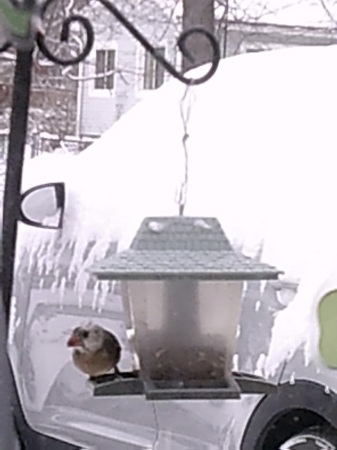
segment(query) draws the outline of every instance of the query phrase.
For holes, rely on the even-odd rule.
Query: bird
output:
[[[99,325],[95,324],[90,324],[74,328],[70,337],[67,342],[68,347],[73,348],[72,357],[74,365],[82,372],[89,375],[89,380],[99,376],[105,375],[113,369],[115,374],[120,376],[120,372],[118,366],[121,358],[122,348],[116,336]]]

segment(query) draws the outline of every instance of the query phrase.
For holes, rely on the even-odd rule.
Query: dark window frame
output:
[[[95,75],[94,86],[95,90],[114,90],[115,86],[115,72],[109,73],[116,70],[116,49],[96,49],[95,66]]]
[[[156,61],[150,53],[146,52],[144,62],[143,85],[143,90],[151,90],[159,88],[163,84],[165,80],[164,68]],[[164,57],[165,57],[166,49],[164,46],[162,46],[155,49],[157,53]]]

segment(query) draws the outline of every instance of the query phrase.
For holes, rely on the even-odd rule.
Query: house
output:
[[[28,129],[27,142],[35,147],[41,133],[47,133],[58,136],[61,139],[68,135],[75,135],[76,129],[77,81],[63,75],[63,67],[54,65],[47,61],[37,58],[35,53],[33,60],[31,92],[30,99],[30,107],[28,119]],[[14,78],[15,52],[12,49],[8,51],[0,54],[0,154],[3,154],[7,148],[12,94]],[[78,70],[77,66],[72,66],[69,71],[75,77]]]
[[[110,16],[111,28],[97,37],[95,47],[80,69],[83,81],[79,82],[79,92],[78,131],[80,136],[98,137],[135,104],[154,89],[158,88],[170,76],[121,25],[116,23]],[[223,57],[248,52],[254,52],[282,48],[291,46],[312,45],[329,45],[337,43],[337,29],[333,28],[293,26],[263,23],[259,22],[229,21],[226,29],[225,24],[220,24],[218,36]],[[166,28],[158,26],[158,20],[154,21],[150,20],[143,24],[142,32],[149,37],[150,42],[155,42],[156,48],[173,64],[177,63],[176,40],[178,35],[176,26],[169,24]],[[158,13],[165,14],[159,8]],[[99,77],[101,73],[105,74]]]
[[[337,28],[318,27],[310,26],[295,26],[257,22],[235,21],[229,21],[227,25],[227,33],[225,23],[220,27],[219,40],[222,44],[222,51],[223,56],[231,56],[242,53],[270,50],[294,46],[317,45],[331,45],[337,43]]]
[[[79,107],[78,116],[78,132],[80,136],[98,137],[127,111],[141,99],[168,79],[169,75],[163,68],[119,22],[108,12],[102,11],[104,23],[110,25],[97,34],[94,48],[86,60],[80,66],[80,80],[78,86],[78,103]],[[136,26],[155,48],[157,52],[162,55],[175,66],[177,58],[177,49],[176,45],[177,33],[176,26],[159,6],[151,6],[147,15],[143,8],[142,13],[146,20],[141,20],[141,26],[138,25],[139,20],[135,21]]]

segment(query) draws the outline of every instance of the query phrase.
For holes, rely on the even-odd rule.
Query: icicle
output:
[[[266,280],[262,280],[260,283],[260,293],[262,294],[265,290],[267,285],[267,281]]]
[[[55,282],[57,286],[60,286],[61,284],[61,280],[62,282],[61,277],[60,270],[59,268],[55,268],[52,273],[55,279]]]
[[[60,309],[63,309],[64,303],[65,290],[66,284],[66,278],[64,277],[62,277],[60,287],[59,304]]]
[[[55,280],[52,284],[50,290],[52,293],[56,293],[58,282],[57,284],[57,280]]]
[[[100,281],[96,281],[94,285],[93,292],[92,309],[95,310],[96,310],[98,302],[99,295],[100,289]]]
[[[264,374],[264,367],[266,356],[264,353],[261,353],[256,364],[256,369],[254,370],[254,374],[262,377]]]
[[[35,252],[33,251],[27,251],[26,254],[28,253],[29,258],[28,265],[28,273],[31,273],[36,262],[35,256]]]
[[[295,384],[295,373],[294,370],[291,374],[289,382],[292,386],[293,385]]]
[[[37,275],[40,277],[42,277],[44,269],[43,265],[41,263],[37,265]]]
[[[13,344],[14,337],[15,335],[15,331],[17,327],[17,300],[15,296],[12,296],[11,301],[11,313],[9,318],[9,322],[8,341],[9,345]]]
[[[82,303],[85,294],[87,290],[87,287],[89,279],[90,278],[88,273],[84,272],[81,272],[81,276],[78,276],[75,281],[75,290],[81,301]]]
[[[101,313],[105,305],[106,300],[109,290],[110,284],[108,281],[105,281],[101,282],[101,295],[99,300],[98,311],[100,313]]]
[[[238,371],[239,369],[239,356],[238,354],[234,354],[233,359],[233,371]]]
[[[81,309],[82,309],[83,305],[83,296],[80,294],[78,294],[78,308]]]

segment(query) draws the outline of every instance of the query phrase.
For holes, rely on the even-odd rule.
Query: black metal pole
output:
[[[9,142],[7,156],[5,185],[3,209],[2,252],[2,293],[7,326],[9,319],[10,303],[12,292],[15,252],[17,232],[17,221],[19,216],[22,174],[27,128],[30,93],[32,65],[32,51],[22,51],[18,50],[17,54],[15,72],[13,85],[12,106],[10,125]]]

